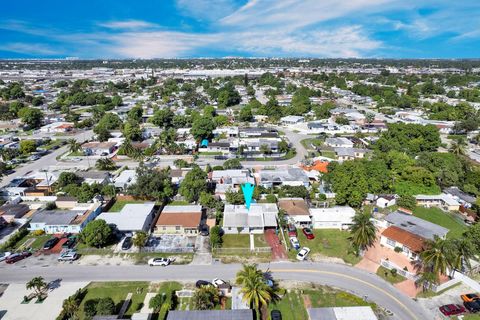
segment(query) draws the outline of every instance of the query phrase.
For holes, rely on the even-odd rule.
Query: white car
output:
[[[311,250],[307,247],[303,247],[297,254],[296,259],[300,261],[301,261],[305,260],[308,255],[310,251]]]
[[[9,252],[2,252],[4,253],[0,253],[0,262],[4,261],[4,260],[13,253]]]
[[[293,248],[296,250],[300,249],[300,244],[297,238],[298,237],[290,237],[290,242]]]
[[[169,258],[152,258],[148,260],[148,265],[151,266],[162,266],[164,267],[169,265],[173,260]]]
[[[214,279],[213,279],[212,283],[214,287],[218,288],[219,286],[227,283],[227,282],[221,279],[216,278]]]
[[[77,259],[78,257],[77,252],[74,250],[68,250],[64,252],[58,257],[58,261],[73,261]]]

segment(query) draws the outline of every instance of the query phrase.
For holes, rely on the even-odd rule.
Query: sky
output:
[[[0,58],[55,58],[76,57],[88,59],[139,58],[245,57],[387,58],[480,58],[480,0],[155,0],[42,0],[3,1],[0,13]]]

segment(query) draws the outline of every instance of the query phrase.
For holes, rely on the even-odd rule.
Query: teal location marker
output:
[[[252,201],[254,189],[255,187],[253,184],[249,183],[244,183],[246,184],[242,184],[241,187],[243,192],[246,208],[249,209]]]

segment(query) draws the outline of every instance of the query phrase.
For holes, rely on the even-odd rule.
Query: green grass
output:
[[[435,195],[441,193],[441,191],[440,187],[436,185],[430,186],[430,187],[419,184],[413,183],[409,181],[396,181],[393,186],[395,193],[400,194],[416,195],[418,194]]]
[[[336,153],[334,151],[322,150],[321,153],[322,156],[333,159],[336,159]]]
[[[316,147],[321,147],[323,143],[323,141],[322,139],[314,138],[310,138],[302,140],[301,139],[301,144],[308,150],[312,150],[316,149],[312,147],[312,145]]]
[[[189,205],[191,204],[186,201],[182,200],[177,200],[176,201],[172,201],[172,202],[168,204],[170,205]]]
[[[264,234],[255,234],[254,237],[254,243],[255,247],[269,247],[269,246],[265,239]]]
[[[386,267],[380,266],[377,270],[376,274],[387,281],[393,284],[401,282],[405,280],[407,279],[397,273],[396,274],[391,272],[391,270],[384,268]]]
[[[180,283],[176,282],[163,282],[165,283],[161,283],[158,293],[163,293],[167,297],[166,302],[167,303],[171,302],[171,298],[173,290],[174,291],[180,290],[182,289],[182,285]],[[158,319],[165,319],[166,317],[167,310],[161,310],[160,315],[159,313]]]
[[[127,204],[134,204],[143,203],[146,201],[140,200],[117,200],[112,206],[109,210],[109,212],[118,212]]]
[[[330,257],[335,257],[343,259],[345,262],[353,265],[359,262],[362,258],[355,256],[350,240],[347,239],[350,235],[348,231],[344,231],[333,229],[327,229],[313,230],[316,239],[308,240],[300,229],[298,231],[298,239],[302,247],[304,246],[311,249],[311,255],[316,253]],[[289,254],[292,259],[296,255],[296,251],[291,250]]]
[[[239,235],[233,234],[227,234],[222,237],[223,242],[222,247],[223,248],[250,248],[250,236],[247,234],[237,234]]]
[[[466,226],[462,224],[458,221],[449,213],[447,213],[437,208],[432,208],[416,207],[413,211],[414,216],[428,221],[437,224],[450,230],[447,235],[448,238],[459,238],[467,228]]]
[[[18,241],[16,245],[15,244],[15,249],[17,249],[27,241],[31,239],[35,239],[35,241],[27,247],[34,249],[32,250],[38,250],[42,248],[46,241],[53,237],[52,235],[47,235],[35,236],[31,233],[22,239],[23,240]],[[22,248],[25,249],[27,248]]]
[[[455,284],[440,291],[436,292],[429,290],[430,291],[420,292],[417,296],[417,298],[430,298],[441,295],[442,294],[451,289],[459,286],[463,284],[460,282]]]
[[[73,157],[85,156],[84,152],[82,151],[77,151],[75,152],[71,152],[66,156],[68,157],[72,156]]]
[[[223,155],[223,153],[221,152],[215,152],[211,151],[213,152],[199,152],[200,157],[202,155]]]
[[[128,293],[133,293],[131,304],[127,310],[126,315],[131,315],[140,309],[148,290],[149,282],[91,282],[86,288],[87,292],[80,305],[79,319],[86,319],[83,310],[85,302],[91,299],[96,299],[110,297],[115,303],[117,307],[117,313],[120,309],[122,304]],[[141,293],[136,294],[138,289],[141,289]]]
[[[298,290],[293,290],[287,293],[278,301],[269,305],[269,312],[272,310],[278,310],[281,312],[283,320],[308,320],[308,315],[306,309],[304,305],[302,296]]]

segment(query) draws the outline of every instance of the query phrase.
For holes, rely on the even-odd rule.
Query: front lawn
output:
[[[141,200],[117,200],[108,211],[109,212],[118,212],[127,204],[134,204],[145,203],[145,201]]]
[[[133,293],[131,304],[127,310],[126,315],[131,315],[141,309],[149,286],[149,282],[91,282],[86,288],[87,292],[80,305],[79,316],[80,319],[86,319],[84,311],[84,306],[86,301],[110,297],[116,305],[116,312],[118,313],[128,293]]]
[[[428,221],[437,224],[450,230],[450,231],[447,235],[448,238],[459,238],[468,227],[457,220],[449,213],[445,212],[438,208],[434,208],[416,207],[413,211],[414,216]]]
[[[222,237],[223,242],[222,244],[222,248],[250,248],[250,236],[247,234],[227,234]]]
[[[298,238],[301,246],[311,248],[311,255],[320,254],[329,257],[335,257],[343,259],[345,262],[353,265],[359,262],[361,258],[356,256],[353,252],[350,240],[347,238],[350,236],[349,232],[335,229],[312,229],[315,235],[315,239],[309,240],[306,238],[301,229],[298,229]],[[296,254],[296,251],[292,251]]]
[[[54,236],[45,234],[40,236],[36,236],[32,233],[29,233],[28,235],[21,240],[15,245],[15,249],[19,249],[21,246],[23,250],[30,248],[34,250],[37,250],[42,249],[46,241],[53,237]],[[22,247],[23,244],[24,245],[25,244],[26,245]],[[29,244],[26,243],[29,242]]]
[[[387,281],[393,284],[401,282],[405,280],[407,279],[397,273],[393,272],[392,274],[392,271],[382,266],[380,266],[377,270],[376,274]]]
[[[336,153],[333,151],[325,150],[321,150],[321,154],[324,158],[325,157],[332,159],[336,159]]]

